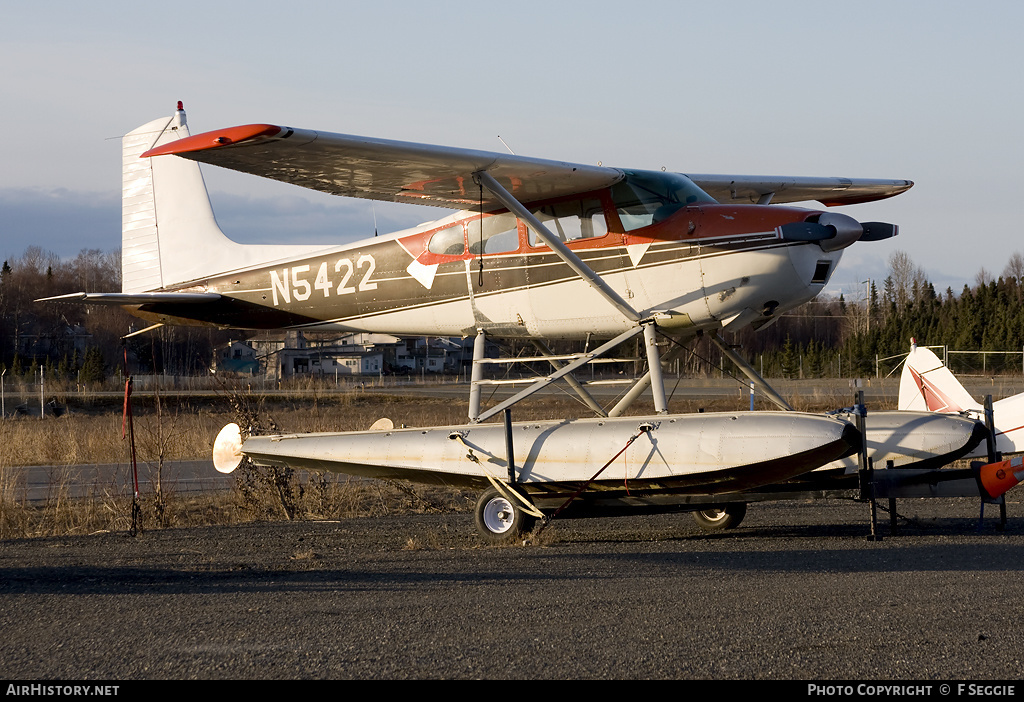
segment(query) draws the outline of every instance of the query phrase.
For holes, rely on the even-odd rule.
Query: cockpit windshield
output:
[[[703,203],[715,203],[715,200],[684,175],[674,173],[651,171],[625,171],[625,178],[611,188],[611,193],[613,201],[625,231],[630,231],[656,223],[665,219],[681,208],[691,205]]]

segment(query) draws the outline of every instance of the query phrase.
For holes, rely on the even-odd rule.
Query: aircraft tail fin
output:
[[[173,116],[152,121],[133,130],[122,138],[122,292],[133,293],[162,290],[172,286],[201,281],[211,276],[303,253],[321,250],[324,246],[260,245],[239,244],[225,236],[215,219],[207,190],[198,163],[172,155],[141,158],[142,154],[157,146],[190,136],[181,102]]]
[[[905,362],[901,377],[898,404],[898,410],[927,411],[946,413],[955,413],[967,410],[982,410],[981,406],[942,363],[933,352],[925,348],[919,348],[912,339],[912,349]]]

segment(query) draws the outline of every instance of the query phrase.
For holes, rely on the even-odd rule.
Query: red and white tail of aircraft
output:
[[[905,411],[927,411],[950,414],[966,414],[984,420],[984,408],[963,386],[935,354],[927,348],[918,347],[916,341],[912,340],[911,350],[905,362],[901,377],[898,404],[898,409]],[[993,402],[993,419],[995,430],[996,450],[1003,455],[1024,452],[1024,393]],[[970,456],[974,457],[987,455],[984,444]]]

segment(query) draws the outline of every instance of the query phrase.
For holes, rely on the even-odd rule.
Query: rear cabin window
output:
[[[609,232],[601,201],[594,198],[549,204],[533,211],[534,216],[552,233],[566,243],[580,239],[601,237]],[[529,229],[529,246],[547,246],[533,230]]]

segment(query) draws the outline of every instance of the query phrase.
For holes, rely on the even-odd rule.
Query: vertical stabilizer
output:
[[[984,416],[984,409],[930,350],[918,348],[912,343],[912,349],[906,360],[901,378],[898,405],[898,410],[925,411],[955,413],[967,410],[981,420]],[[996,441],[995,450],[1004,455],[1018,453],[1024,450],[1024,394],[1019,394],[993,402],[994,437]],[[987,456],[987,449],[983,444],[980,449],[968,456]]]
[[[905,362],[901,377],[898,404],[898,410],[927,411],[947,413],[956,413],[967,410],[981,410],[981,407],[937,357],[934,353],[925,348],[919,348],[913,342],[911,351]]]
[[[153,291],[204,279],[214,275],[324,249],[323,245],[303,246],[279,245],[243,245],[228,239],[217,224],[198,163],[172,155],[141,158],[142,154],[155,147],[189,136],[185,113],[180,102],[173,116],[152,121],[128,133],[122,139],[122,291],[126,293]]]

